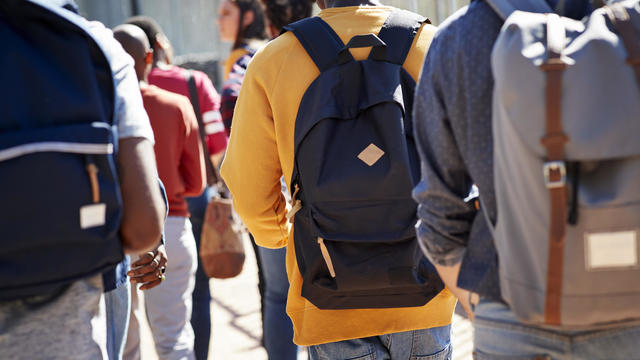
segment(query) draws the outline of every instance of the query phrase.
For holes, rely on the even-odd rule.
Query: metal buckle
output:
[[[551,189],[552,188],[556,188],[561,187],[566,185],[566,167],[564,161],[550,161],[544,163],[543,170],[545,180],[545,184],[547,188]],[[559,180],[554,181],[550,180],[551,172],[554,171],[559,171],[561,176]]]

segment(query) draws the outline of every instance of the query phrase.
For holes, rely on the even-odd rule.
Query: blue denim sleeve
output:
[[[464,201],[473,184],[459,150],[447,113],[443,85],[451,87],[450,82],[455,81],[457,77],[447,56],[456,53],[453,41],[448,41],[440,32],[434,39],[428,52],[416,92],[413,113],[415,138],[421,160],[421,182],[413,189],[413,197],[418,203],[418,221],[416,229],[420,244],[427,257],[434,263],[448,266],[457,264],[462,260],[468,240],[472,222],[476,213],[475,208]],[[461,99],[452,102],[460,106]],[[455,93],[446,95],[459,96]]]
[[[165,187],[160,178],[158,177],[157,179],[162,197],[164,202],[166,211],[165,212],[165,222],[169,212],[169,207],[168,198],[166,192]],[[161,238],[161,243],[165,246],[165,242],[164,225],[163,228]]]

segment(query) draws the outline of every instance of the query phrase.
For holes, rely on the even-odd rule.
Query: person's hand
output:
[[[146,253],[140,256],[138,260],[131,265],[131,270],[127,273],[130,277],[130,281],[135,284],[141,284],[140,290],[147,290],[157,286],[166,278],[164,274],[167,262],[167,257],[164,245],[160,244],[155,250]]]
[[[474,315],[471,304],[476,305],[478,300],[478,295],[467,290],[457,287],[457,281],[461,263],[457,263],[459,264],[451,266],[435,265],[435,266],[442,280],[447,287],[458,300],[464,309],[468,316],[469,320],[473,321]]]

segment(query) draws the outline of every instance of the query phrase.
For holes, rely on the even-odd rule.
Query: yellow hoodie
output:
[[[222,168],[222,175],[234,196],[235,209],[244,221],[260,246],[275,248],[287,246],[286,267],[290,284],[286,311],[294,324],[294,343],[301,345],[311,345],[441,326],[450,324],[456,301],[447,288],[423,307],[383,309],[320,310],[301,296],[302,279],[297,265],[290,225],[285,217],[288,206],[281,192],[280,179],[283,174],[288,184],[292,175],[294,158],[294,130],[298,107],[307,88],[320,72],[292,33],[285,33],[260,50],[249,65],[235,110],[230,142]],[[364,6],[332,8],[323,11],[318,15],[332,27],[346,44],[353,35],[378,33],[393,8]],[[418,33],[404,67],[416,81],[425,55],[436,28],[425,24]],[[355,60],[362,60],[368,56],[370,48],[351,50]]]

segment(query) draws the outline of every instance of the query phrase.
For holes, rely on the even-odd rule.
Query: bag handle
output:
[[[358,48],[373,47],[373,49],[385,55],[386,58],[386,52],[387,44],[374,34],[370,33],[371,34],[359,35],[353,36],[349,42],[343,47],[338,56],[338,60],[339,64],[343,64],[353,60],[353,58],[350,54],[349,49]]]
[[[609,19],[618,32],[621,39],[627,52],[628,56],[626,62],[633,68],[639,85],[640,85],[640,39],[632,23],[627,9],[622,4],[618,3],[605,7],[606,12]]]

